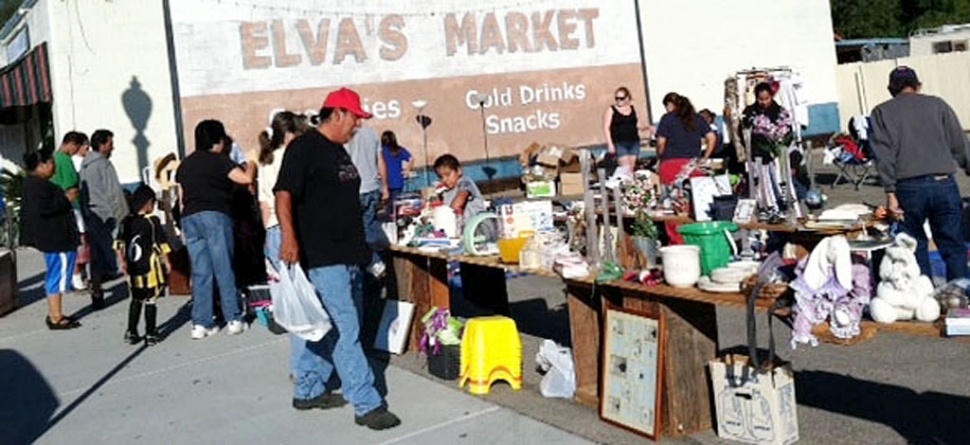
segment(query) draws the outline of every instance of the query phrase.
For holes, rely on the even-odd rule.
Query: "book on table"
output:
[[[947,336],[970,335],[970,308],[953,308],[948,311],[945,321],[946,332]]]

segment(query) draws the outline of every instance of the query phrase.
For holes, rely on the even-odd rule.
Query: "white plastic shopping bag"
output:
[[[540,345],[540,349],[536,356],[536,362],[545,373],[540,383],[540,392],[545,397],[573,398],[576,388],[576,382],[573,358],[570,348],[561,346],[549,339],[545,339]]]
[[[270,283],[270,290],[273,307],[273,316],[276,323],[294,335],[309,341],[320,341],[332,327],[330,318],[323,307],[320,299],[317,295],[314,286],[310,283],[299,264],[284,265],[279,281]]]

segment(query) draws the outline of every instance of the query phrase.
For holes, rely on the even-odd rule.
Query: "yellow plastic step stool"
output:
[[[522,349],[521,340],[514,320],[503,316],[474,317],[467,322],[462,339],[460,364],[461,368],[459,387],[463,388],[467,381],[470,394],[481,395],[488,394],[491,386],[495,381],[504,380],[515,390],[520,390],[522,383]]]

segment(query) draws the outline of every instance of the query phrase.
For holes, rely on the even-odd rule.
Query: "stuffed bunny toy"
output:
[[[935,321],[941,314],[940,304],[933,298],[934,288],[930,278],[922,274],[915,256],[917,241],[906,233],[901,233],[896,236],[894,244],[886,249],[879,271],[881,281],[878,285],[876,295],[870,303],[870,313],[874,321],[881,323],[892,323],[898,320],[910,320],[914,319],[925,322]]]
[[[830,332],[836,337],[845,339],[854,337],[861,332],[860,324],[865,305],[869,303],[871,293],[869,272],[865,264],[854,264],[849,244],[845,236],[832,236],[824,239],[816,246],[808,257],[800,262],[796,270],[797,278],[789,285],[795,292],[793,332],[791,344],[794,349],[800,342],[816,346],[819,342],[811,330],[814,326],[828,321]]]

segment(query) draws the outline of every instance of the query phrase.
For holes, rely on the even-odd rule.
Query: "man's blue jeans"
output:
[[[317,397],[328,389],[327,385],[335,369],[342,383],[343,397],[354,406],[356,416],[363,415],[381,406],[384,402],[376,389],[374,376],[360,341],[360,330],[362,315],[362,272],[358,266],[334,265],[309,269],[308,275],[333,323],[333,328],[318,342],[306,342],[306,348],[298,361],[294,389],[294,398],[303,400]]]
[[[84,216],[91,254],[91,274],[94,279],[99,280],[109,278],[118,273],[117,255],[113,249],[113,244],[117,223],[113,218],[103,220],[92,212],[88,212]]]
[[[209,328],[213,327],[213,276],[218,286],[223,314],[227,322],[241,320],[241,309],[234,276],[232,258],[234,245],[232,220],[224,213],[213,211],[203,211],[184,217],[182,222],[191,263],[192,275],[192,291],[193,295],[192,314],[193,324]]]
[[[377,218],[377,214],[381,197],[380,190],[369,192],[359,195],[366,243],[373,252],[371,264],[381,261],[379,253],[387,247],[389,243],[381,228],[381,225]]]
[[[967,277],[967,250],[964,239],[962,221],[962,206],[960,194],[957,184],[952,175],[945,179],[938,179],[931,175],[922,177],[900,180],[896,186],[896,195],[904,214],[904,219],[901,225],[904,231],[915,238],[918,242],[916,257],[923,274],[932,277],[932,271],[928,254],[928,244],[923,224],[928,218],[934,241],[946,266],[947,281]]]

